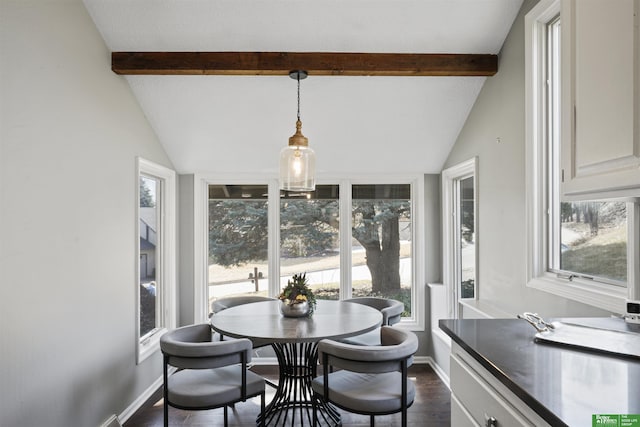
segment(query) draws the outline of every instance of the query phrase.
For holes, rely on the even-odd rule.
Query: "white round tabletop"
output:
[[[279,310],[280,301],[276,300],[239,305],[226,309],[212,316],[210,322],[213,329],[226,336],[255,338],[276,343],[299,342],[313,342],[325,338],[337,339],[360,334],[373,330],[382,324],[382,314],[376,309],[360,304],[338,301],[332,301],[318,300],[316,308],[312,316],[308,317],[294,318],[284,317]]]

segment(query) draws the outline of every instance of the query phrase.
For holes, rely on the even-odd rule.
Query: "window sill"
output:
[[[139,341],[138,345],[137,360],[137,364],[141,363],[149,357],[160,349],[160,337],[167,331],[166,327],[161,329],[159,329],[149,337],[142,341]]]
[[[626,288],[615,288],[609,285],[603,285],[578,279],[571,281],[560,279],[551,274],[546,274],[530,280],[527,286],[536,289],[579,302],[602,309],[618,314],[624,313],[625,308],[626,298],[628,297]]]

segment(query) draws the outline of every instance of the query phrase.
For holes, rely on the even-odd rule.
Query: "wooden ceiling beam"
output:
[[[497,54],[438,54],[313,52],[303,53],[281,52],[112,52],[112,69],[116,74],[137,75],[288,75],[291,70],[304,70],[313,76],[325,75],[338,76],[492,76],[497,72],[498,64]]]

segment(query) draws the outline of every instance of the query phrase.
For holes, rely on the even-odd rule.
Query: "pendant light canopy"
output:
[[[294,135],[289,138],[288,146],[282,149],[280,155],[280,189],[288,191],[315,191],[315,154],[313,150],[308,147],[308,139],[301,133],[302,123],[300,119],[300,80],[307,78],[307,71],[293,71],[289,74],[292,79],[297,80],[298,105],[296,127],[296,131]]]

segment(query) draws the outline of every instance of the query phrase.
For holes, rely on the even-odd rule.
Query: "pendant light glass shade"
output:
[[[308,147],[308,139],[303,135],[301,130],[302,124],[300,117],[300,79],[306,78],[307,74],[303,71],[292,71],[290,77],[298,80],[298,118],[296,122],[296,131],[294,135],[290,137],[288,145],[281,150],[280,155],[280,189],[288,191],[315,191],[315,154],[313,150]]]
[[[296,124],[297,130],[295,135],[290,138],[289,145],[281,150],[280,157],[280,181],[282,190],[291,191],[315,191],[315,154],[306,142],[307,138],[302,135],[301,130],[301,122],[298,120]],[[304,145],[299,144],[302,137],[305,141]]]

